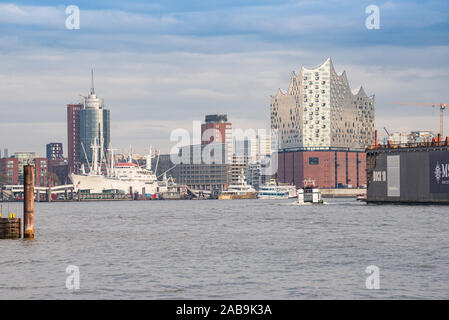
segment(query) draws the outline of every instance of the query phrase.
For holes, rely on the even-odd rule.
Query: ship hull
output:
[[[255,192],[247,192],[249,193],[241,194],[220,194],[218,197],[219,200],[228,200],[245,199],[255,199],[257,195],[257,193]]]
[[[415,148],[367,150],[367,176],[368,184],[366,201],[369,203],[394,203],[417,204],[449,204],[449,147],[431,147],[427,148]]]
[[[107,190],[116,190],[124,193],[128,193],[132,190],[133,193],[137,193],[142,194],[144,190],[146,195],[154,195],[159,191],[156,183],[148,183],[137,181],[120,180],[99,175],[97,176],[71,174],[70,178],[74,186],[74,191],[78,193],[78,190],[83,191],[88,191],[91,193],[103,193]]]
[[[292,198],[287,195],[260,195],[259,193],[258,198],[264,200],[282,200]]]

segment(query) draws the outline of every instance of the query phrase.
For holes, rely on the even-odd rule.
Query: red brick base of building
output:
[[[299,188],[303,187],[304,179],[310,179],[314,180],[316,185],[321,188],[354,188],[361,187],[366,185],[366,153],[362,151],[279,151],[278,156],[278,166],[277,177],[280,183],[290,183],[295,185]]]

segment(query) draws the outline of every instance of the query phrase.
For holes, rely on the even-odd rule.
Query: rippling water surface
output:
[[[32,240],[0,240],[0,299],[181,299],[364,299],[449,298],[449,208],[444,206],[368,206],[351,199],[329,199],[326,206],[296,206],[290,204],[295,200],[171,201],[147,201],[60,203],[37,203],[35,216],[36,238]],[[77,265],[80,269],[80,290],[74,291],[66,289],[67,265]],[[380,290],[368,290],[364,284],[369,275],[364,271],[370,264],[380,268]]]

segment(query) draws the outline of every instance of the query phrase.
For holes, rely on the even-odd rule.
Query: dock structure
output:
[[[9,218],[0,218],[0,239],[12,239],[21,238],[21,219],[19,218],[15,218],[15,215],[11,214]]]
[[[69,185],[64,185],[49,187],[40,187],[34,186],[34,191],[35,199],[38,203],[43,201],[50,202],[56,200],[62,196],[67,200],[74,200],[76,196],[74,190],[73,184],[67,184]],[[6,202],[11,201],[23,200],[24,196],[24,185],[5,185],[1,191],[0,201]]]
[[[16,217],[16,213],[12,213],[9,210],[9,204],[8,207],[7,212],[4,210],[6,206],[0,203],[0,239],[16,239],[21,238],[21,219]]]

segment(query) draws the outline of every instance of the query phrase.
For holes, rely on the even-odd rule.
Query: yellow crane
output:
[[[395,104],[401,105],[418,106],[437,107],[439,107],[440,113],[440,130],[439,132],[441,137],[443,137],[443,127],[444,111],[449,105],[448,103],[433,104],[431,103],[407,103],[399,102],[395,102],[391,104]]]

